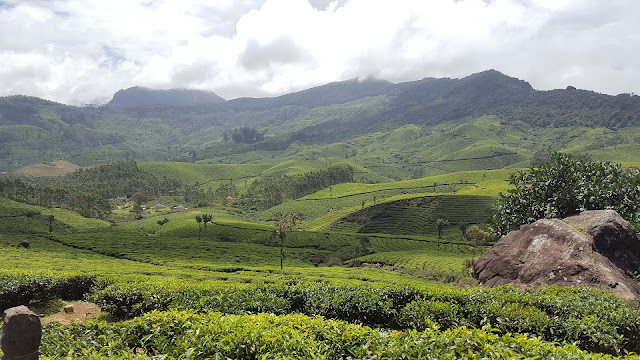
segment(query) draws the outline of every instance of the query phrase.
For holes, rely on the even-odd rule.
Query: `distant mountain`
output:
[[[489,69],[460,79],[430,78],[397,84],[377,79],[355,79],[332,83],[272,98],[242,98],[226,101],[212,93],[187,90],[154,90],[137,87],[117,92],[108,107],[74,107],[26,96],[0,97],[0,172],[11,171],[29,165],[63,159],[82,166],[126,159],[143,161],[172,159],[186,161],[204,160],[217,163],[255,163],[295,158],[339,157],[376,171],[387,178],[404,178],[463,170],[525,165],[555,150],[566,150],[595,160],[636,161],[640,156],[640,97],[627,94],[613,96],[573,88],[545,91],[534,90],[528,82]],[[265,135],[264,140],[251,144],[233,143],[232,130],[248,126]]]
[[[224,99],[212,92],[197,90],[177,89],[161,90],[135,86],[135,87],[117,91],[108,105],[120,107],[128,107],[148,105],[168,105],[185,106],[201,104],[212,104],[224,102]]]
[[[389,81],[370,78],[365,79],[354,79],[326,84],[297,92],[269,98],[240,98],[227,101],[222,109],[247,110],[265,110],[289,106],[301,106],[307,108],[312,108],[340,104],[361,99],[366,97],[383,95],[393,90],[397,86]]]

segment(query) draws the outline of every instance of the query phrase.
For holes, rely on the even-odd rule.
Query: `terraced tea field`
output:
[[[430,270],[445,272],[460,272],[463,268],[463,260],[471,258],[471,252],[469,248],[465,246],[454,246],[455,251],[447,251],[434,249],[420,250],[379,252],[354,259],[352,262],[358,262],[380,264],[401,268],[409,269]],[[443,249],[451,245],[442,245]]]

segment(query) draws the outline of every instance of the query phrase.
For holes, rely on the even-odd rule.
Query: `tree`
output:
[[[196,214],[195,219],[198,224],[199,236],[199,241],[201,238],[201,224],[203,220],[203,219],[201,215],[197,215]]]
[[[232,130],[231,138],[235,143],[252,144],[261,141],[263,141],[265,137],[263,133],[258,132],[255,128],[245,127],[237,128]]]
[[[543,218],[562,218],[573,215],[585,210],[613,209],[634,226],[638,226],[638,214],[640,203],[640,174],[637,170],[627,171],[622,169],[620,165],[598,162],[574,161],[570,154],[553,153],[550,160],[537,167],[511,174],[510,183],[516,187],[505,194],[501,194],[496,202],[496,210],[492,223],[492,231],[498,235],[503,235],[510,231],[517,229],[520,225],[527,224]]]
[[[53,230],[53,224],[55,219],[54,215],[49,215],[47,216],[49,228],[49,234],[51,234]]]
[[[205,230],[208,222],[212,222],[212,215],[210,214],[203,214],[202,217],[202,221],[204,224]]]
[[[149,200],[148,199],[147,195],[140,191],[137,191],[131,195],[131,200],[135,202],[138,205],[142,205],[142,204],[147,202]]]
[[[474,251],[478,249],[488,241],[489,237],[489,233],[481,229],[476,225],[471,225],[467,230],[466,235],[469,240],[473,245]]]
[[[283,269],[283,262],[285,254],[284,251],[284,242],[287,236],[290,232],[295,230],[299,217],[298,215],[290,211],[289,212],[283,213],[278,216],[276,226],[274,232],[274,236],[279,239],[280,255],[280,262],[281,272]]]
[[[466,235],[468,225],[466,222],[462,222],[460,223],[459,223],[458,227],[461,231],[461,241],[465,241],[466,237],[467,233]]]
[[[136,214],[135,218],[137,219],[141,219],[142,217],[142,207],[137,202],[132,206],[132,210],[131,211]]]
[[[438,243],[437,241],[438,248],[440,248],[440,244],[441,236],[443,230],[447,225],[448,227],[449,222],[448,220],[442,217],[441,217],[437,219],[435,223],[436,229],[438,233]]]
[[[31,220],[32,219],[38,215],[40,215],[40,213],[36,211],[32,210],[27,210],[25,213],[25,215],[27,218]]]

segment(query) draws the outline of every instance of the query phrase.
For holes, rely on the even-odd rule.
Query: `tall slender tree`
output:
[[[284,242],[286,238],[289,233],[295,230],[299,217],[298,215],[290,211],[289,212],[283,213],[278,216],[276,226],[274,231],[274,235],[279,239],[280,255],[280,262],[281,272],[283,269],[283,261],[285,256],[284,247]]]
[[[201,215],[197,215],[196,214],[195,219],[198,224],[199,236],[199,240],[201,240],[201,224],[203,220],[203,219]]]
[[[207,223],[212,222],[212,215],[210,214],[203,214],[202,216],[202,220],[204,224],[205,230],[207,226]]]
[[[53,230],[53,224],[55,219],[54,215],[48,215],[47,220],[48,218],[49,230],[49,234],[51,234]]]

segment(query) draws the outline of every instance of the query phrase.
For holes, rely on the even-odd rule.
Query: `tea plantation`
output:
[[[104,312],[94,320],[69,324],[45,323],[40,351],[42,359],[209,359],[241,358],[380,359],[484,359],[489,358],[544,359],[637,359],[640,351],[640,311],[605,292],[580,288],[553,288],[521,292],[510,286],[487,289],[473,287],[468,265],[476,249],[461,236],[459,223],[484,225],[495,194],[506,186],[507,170],[458,173],[392,183],[370,184],[341,184],[264,211],[254,212],[226,206],[155,212],[155,216],[111,222],[85,218],[65,209],[49,209],[0,198],[0,310],[25,303],[36,308],[56,300],[86,300],[97,304]],[[302,212],[303,221],[280,242],[273,219],[284,211]],[[247,164],[246,169],[224,169],[235,180],[275,169]],[[439,241],[434,222],[440,215],[451,221]],[[200,182],[222,165],[210,165],[211,169],[192,168]],[[147,164],[147,169],[177,169],[185,165]],[[213,214],[213,222],[197,224],[195,215]]]

